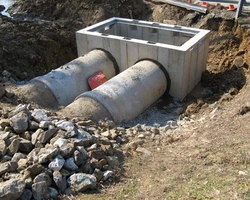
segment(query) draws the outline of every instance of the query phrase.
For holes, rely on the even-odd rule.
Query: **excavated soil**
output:
[[[0,15],[0,66],[0,71],[9,71],[8,78],[4,72],[0,80],[4,83],[9,80],[18,81],[28,80],[36,76],[44,74],[77,57],[75,39],[75,31],[113,16],[147,20],[158,22],[169,23],[211,30],[207,68],[202,77],[201,83],[180,103],[184,108],[183,118],[178,127],[171,132],[167,131],[152,140],[145,140],[143,146],[151,153],[147,156],[132,151],[129,157],[122,163],[124,170],[119,182],[108,185],[103,185],[100,190],[75,197],[60,197],[64,199],[105,199],[246,199],[250,197],[249,179],[250,171],[249,158],[250,154],[249,147],[250,143],[249,136],[249,91],[250,39],[249,17],[247,13],[237,20],[233,19],[236,13],[224,10],[212,10],[206,15],[169,5],[144,0],[108,0],[82,1],[78,0],[66,1],[58,1],[42,0],[38,1],[26,0],[20,0],[9,11],[14,18],[11,19]],[[169,98],[158,105],[159,110],[173,101]],[[5,105],[5,100],[1,101],[2,110]]]

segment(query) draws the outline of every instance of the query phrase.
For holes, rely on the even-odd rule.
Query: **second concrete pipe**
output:
[[[167,73],[161,65],[155,61],[147,60],[142,60],[95,89],[84,93],[77,97],[75,101],[60,111],[65,116],[70,117],[87,118],[96,121],[105,118],[113,119],[115,123],[119,123],[128,121],[139,115],[165,93],[168,87],[169,81]]]
[[[91,51],[87,54],[80,57],[42,76],[37,77],[28,82],[28,83],[17,88],[17,95],[27,100],[32,101],[42,106],[51,108],[59,106],[65,106],[69,104],[79,95],[86,91],[90,90],[88,83],[88,78],[98,71],[102,71],[108,80],[118,73],[119,69],[115,60],[110,53],[104,50],[96,49]]]

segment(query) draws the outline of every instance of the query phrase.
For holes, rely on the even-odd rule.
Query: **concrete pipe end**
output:
[[[70,118],[77,118],[81,120],[88,119],[90,119],[96,122],[103,119],[108,119],[113,120],[110,114],[106,108],[99,102],[94,99],[87,97],[80,97],[72,103],[58,112],[58,115],[63,116]]]
[[[58,102],[56,98],[50,89],[43,83],[39,81],[30,81],[29,83],[18,87],[14,92],[16,96],[17,96],[21,99],[31,102],[33,102],[45,108],[57,108],[58,106]]]

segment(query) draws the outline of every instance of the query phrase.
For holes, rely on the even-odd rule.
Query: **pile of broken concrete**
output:
[[[61,118],[47,110],[33,108],[29,105],[21,104],[11,110],[5,109],[1,110],[0,131],[0,199],[25,199],[25,200],[33,198],[37,200],[53,198],[60,194],[73,194],[90,189],[96,189],[100,183],[113,180],[119,170],[119,155],[124,155],[119,148],[121,144],[126,142],[125,129],[121,127],[115,127],[113,122],[108,120],[100,122],[96,124],[89,120],[67,119]]]

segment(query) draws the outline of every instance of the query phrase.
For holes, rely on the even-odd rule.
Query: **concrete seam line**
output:
[[[162,95],[169,94],[170,89],[171,85],[171,79],[169,75],[169,74],[164,66],[159,62],[153,59],[147,58],[142,58],[144,59],[140,59],[134,63],[134,65],[140,62],[141,61],[147,60],[152,62],[156,64],[163,72],[166,78],[167,82],[167,85],[166,92]]]
[[[94,50],[98,50],[103,51],[106,55],[113,63],[116,75],[120,73],[119,67],[117,62],[113,55],[108,51],[104,49],[100,48],[95,48],[90,51]]]

